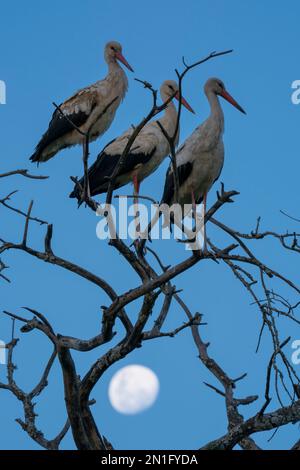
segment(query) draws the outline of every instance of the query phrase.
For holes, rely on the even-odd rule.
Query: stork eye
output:
[[[172,90],[170,91],[175,91],[173,87],[174,86],[169,85],[169,88]]]

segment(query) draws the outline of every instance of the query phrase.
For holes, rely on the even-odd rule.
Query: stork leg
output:
[[[133,177],[134,193],[134,199],[135,203],[138,203],[138,199],[140,184],[137,173],[134,173]]]
[[[88,136],[86,136],[83,141],[83,157],[84,177],[84,182],[83,189],[82,200],[85,201],[91,197],[90,190],[88,172],[88,167],[89,147],[89,143]]]
[[[195,225],[195,241],[197,237],[196,229],[197,221],[197,207],[195,197],[193,189],[191,192],[192,208],[192,214],[194,219]]]
[[[136,171],[133,175],[134,194],[134,202],[136,218],[136,233],[139,233],[140,231],[140,224],[138,220],[137,220],[139,217],[139,213],[138,208],[139,200],[138,195],[139,197],[140,182],[139,182],[137,173]]]
[[[205,193],[203,199],[204,210],[203,211],[203,219],[204,217],[203,224],[203,239],[204,237],[203,250],[201,250],[205,253],[207,253],[208,249],[207,247],[206,232],[206,225],[204,222],[206,213],[207,203],[207,193]]]
[[[196,222],[196,208],[197,210],[196,204],[195,197],[193,189],[191,193],[192,205],[192,211],[195,222]]]

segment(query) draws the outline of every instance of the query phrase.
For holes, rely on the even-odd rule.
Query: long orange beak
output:
[[[130,65],[122,54],[123,53],[118,52],[117,51],[115,55],[118,60],[122,63],[132,72],[134,72],[133,68]]]
[[[246,114],[245,110],[240,106],[228,92],[224,90],[220,95],[221,96],[227,101],[231,104],[241,112],[244,114]]]
[[[192,113],[195,114],[194,110],[192,108],[185,99],[184,97],[181,97],[181,104]],[[175,96],[176,99],[179,100],[179,92],[177,92]]]

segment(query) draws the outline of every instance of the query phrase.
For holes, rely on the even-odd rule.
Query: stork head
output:
[[[204,89],[207,96],[211,93],[213,93],[222,97],[231,104],[244,114],[246,114],[245,110],[241,107],[233,97],[228,93],[222,80],[221,80],[217,78],[210,78],[206,83]]]
[[[131,71],[133,72],[133,70],[125,58],[122,53],[122,47],[120,43],[116,41],[111,41],[106,44],[104,54],[106,62],[109,63],[119,61],[124,65]]]
[[[176,99],[179,100],[180,96],[179,95],[179,88],[177,82],[173,80],[167,80],[162,83],[160,90],[161,97],[164,102],[171,98],[172,96]],[[195,114],[193,110],[183,96],[181,96],[181,101],[182,105],[186,107],[189,111]]]

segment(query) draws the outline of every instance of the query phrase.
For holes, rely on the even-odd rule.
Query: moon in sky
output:
[[[138,365],[130,365],[122,368],[114,374],[110,382],[108,392],[110,402],[113,407],[117,411],[124,414],[131,415],[139,413],[152,406],[156,400],[159,390],[159,381],[155,373],[150,369],[144,366]]]

